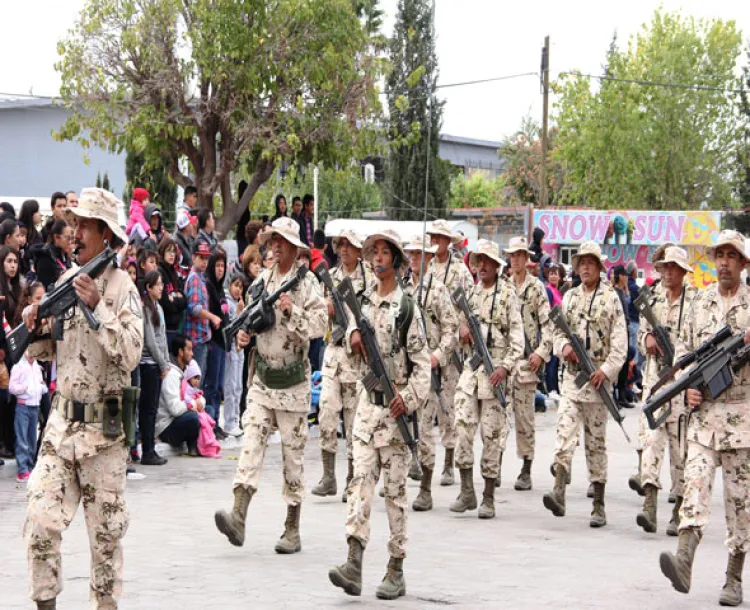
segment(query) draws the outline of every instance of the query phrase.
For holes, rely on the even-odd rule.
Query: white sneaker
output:
[[[243,431],[239,426],[227,432],[228,435],[235,437],[240,437],[243,435]]]

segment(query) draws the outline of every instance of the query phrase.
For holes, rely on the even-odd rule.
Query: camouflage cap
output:
[[[528,248],[527,238],[521,236],[519,237],[514,237],[510,239],[508,247],[502,251],[504,255],[508,255],[517,252],[525,252],[530,255],[534,253]]]
[[[349,243],[353,247],[361,250],[363,246],[361,239],[354,231],[349,229],[345,229],[340,232],[338,236],[332,238],[332,243],[334,250],[337,250],[342,239],[346,239]]]
[[[282,216],[275,220],[260,236],[261,245],[266,244],[274,234],[279,234],[287,241],[293,245],[304,250],[309,250],[309,247],[302,242],[300,238],[300,225],[296,221],[289,217]]]
[[[386,229],[382,231],[368,236],[363,245],[363,258],[370,259],[372,255],[372,251],[374,246],[377,241],[382,240],[390,243],[396,247],[402,256],[402,269],[409,265],[408,264],[407,258],[399,236],[396,232],[390,229]]]
[[[420,251],[424,250],[427,254],[435,254],[438,249],[436,245],[426,245],[423,240],[422,235],[414,235],[404,247],[405,252],[414,251]]]
[[[656,264],[659,261],[664,258],[665,254],[667,248],[677,245],[671,242],[670,242],[661,245],[654,250],[651,259],[652,264]]]
[[[693,272],[693,268],[689,265],[687,253],[685,249],[675,246],[670,246],[665,249],[665,253],[662,259],[657,261],[654,265],[655,269],[660,272],[668,263],[674,263],[683,269],[688,272]]]
[[[441,235],[453,239],[453,233],[445,219],[437,219],[430,224],[427,228],[426,233],[430,235]]]
[[[478,240],[476,250],[470,253],[469,261],[472,266],[477,266],[478,257],[482,255],[486,256],[499,264],[502,269],[506,264],[501,255],[500,252],[499,246],[495,243],[485,239]]]
[[[577,253],[572,258],[572,263],[574,270],[577,270],[581,257],[586,256],[590,256],[596,259],[602,269],[604,268],[603,262],[607,261],[607,257],[602,254],[601,249],[598,243],[591,241],[587,241],[582,243]]]
[[[66,216],[69,220],[73,217],[101,220],[106,223],[116,237],[124,243],[128,244],[128,236],[118,222],[118,206],[123,204],[113,193],[98,187],[88,187],[81,190],[78,206],[66,208]]]
[[[719,233],[716,243],[706,249],[706,254],[710,260],[715,260],[716,251],[720,247],[725,246],[729,246],[737,250],[747,263],[750,260],[745,250],[745,241],[742,234],[733,230],[724,230]]]

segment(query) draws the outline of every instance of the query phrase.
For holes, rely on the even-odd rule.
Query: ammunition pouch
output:
[[[258,354],[256,357],[256,366],[255,373],[262,384],[271,389],[284,390],[306,381],[305,361],[302,359],[288,363],[279,368],[273,368]]]

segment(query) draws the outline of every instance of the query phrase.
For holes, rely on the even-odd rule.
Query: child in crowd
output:
[[[188,409],[196,411],[199,417],[200,429],[197,444],[200,455],[204,457],[219,457],[221,447],[214,434],[215,421],[205,410],[206,401],[200,388],[201,372],[196,360],[191,360],[185,371],[182,387],[182,398],[185,402]]]
[[[125,268],[130,276],[132,282],[135,284],[137,280],[137,266],[135,258],[129,257],[125,264]]]
[[[37,428],[39,417],[39,408],[42,397],[48,390],[44,382],[43,374],[40,366],[36,360],[28,356],[28,351],[12,369],[8,387],[9,392],[17,397],[14,424],[16,439],[15,451],[18,471],[16,480],[21,483],[27,482],[35,461],[37,441]],[[39,303],[44,293],[44,289],[41,283],[34,282],[25,288],[20,301],[20,306],[24,307],[30,303]]]
[[[133,192],[133,197],[131,201],[129,217],[126,230],[129,239],[135,238],[136,236],[143,240],[148,236],[150,229],[149,223],[145,216],[145,208],[150,202],[150,196],[147,190],[142,188],[135,188]]]
[[[224,385],[225,429],[228,435],[237,437],[242,435],[242,430],[239,425],[240,399],[242,392],[242,373],[244,362],[244,350],[238,350],[236,344],[231,346],[227,354]],[[244,303],[242,297],[244,284],[242,275],[238,273],[231,277],[229,287],[229,295],[227,299],[229,310],[229,321],[232,322],[241,312],[244,308]]]

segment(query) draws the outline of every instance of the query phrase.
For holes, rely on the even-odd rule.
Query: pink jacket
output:
[[[145,208],[142,202],[132,199],[130,205],[128,222],[126,228],[127,236],[132,239],[136,232],[143,240],[149,234],[150,228],[149,224],[145,216]]]
[[[12,368],[9,384],[9,392],[17,397],[19,404],[24,404],[30,406],[40,406],[41,398],[48,391],[43,379],[42,369],[35,359],[30,362],[25,356]]]
[[[215,437],[214,429],[215,422],[207,412],[204,410],[198,413],[200,428],[197,444],[198,452],[204,457],[220,457],[221,446]]]

